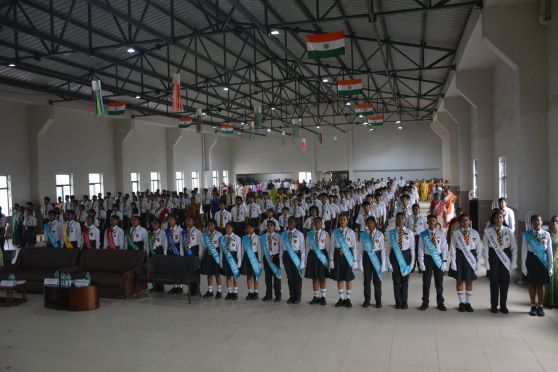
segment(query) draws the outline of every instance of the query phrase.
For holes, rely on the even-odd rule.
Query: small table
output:
[[[4,297],[0,297],[0,306],[6,307],[10,307],[18,305],[27,302],[27,281],[17,281],[12,285],[8,285],[4,283],[0,284],[0,291],[5,291],[6,293]],[[14,294],[20,292],[20,297],[15,297]]]
[[[77,287],[61,287],[44,285],[44,306],[50,308],[59,310],[80,311],[85,311],[94,310],[99,308],[99,301],[98,286]]]

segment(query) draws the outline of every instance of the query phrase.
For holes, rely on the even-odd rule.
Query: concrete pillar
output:
[[[553,215],[558,214],[558,148],[557,144],[558,138],[558,8],[557,4],[553,4],[552,9],[552,20],[548,28],[548,123],[548,174],[548,187],[549,215]]]
[[[459,184],[460,188],[463,192],[467,192],[472,189],[472,169],[471,146],[471,105],[462,97],[457,96],[453,97],[445,97],[443,105],[443,110],[458,124],[458,150],[459,172]]]
[[[105,190],[105,192],[111,191],[115,195],[116,191],[131,192],[130,174],[124,173],[123,158],[123,145],[134,129],[134,119],[119,119],[115,126],[113,119],[114,137],[114,142],[115,172],[116,177],[115,182],[116,190]]]
[[[176,174],[176,170],[174,158],[174,150],[176,146],[182,138],[182,130],[179,128],[165,128],[166,157],[167,173],[166,188],[170,190],[175,190]]]
[[[431,129],[438,135],[441,140],[442,144],[442,179],[449,179],[451,171],[450,137],[449,131],[437,120],[434,120],[431,124]]]
[[[31,200],[42,203],[43,198],[48,195],[40,195],[40,190],[46,189],[40,183],[45,181],[39,176],[39,170],[42,162],[49,159],[41,159],[39,145],[39,137],[45,134],[53,122],[53,113],[52,106],[48,105],[41,105],[39,106],[31,105],[27,107],[29,111],[28,120],[29,168],[30,192]],[[56,198],[51,198],[54,203]]]
[[[449,115],[445,112],[442,111],[437,113],[437,121],[446,129],[448,133],[449,145],[449,171],[448,175],[447,180],[449,180],[451,185],[459,186],[459,163],[458,158],[459,154],[458,131],[458,125],[456,121]]]

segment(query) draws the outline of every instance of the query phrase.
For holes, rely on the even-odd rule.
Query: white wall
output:
[[[556,144],[558,137],[558,7],[555,3],[552,9],[552,22],[548,27],[548,147],[549,151],[548,162],[549,188],[548,192],[549,208],[549,214],[558,214],[558,172],[556,171],[558,160],[558,147]]]

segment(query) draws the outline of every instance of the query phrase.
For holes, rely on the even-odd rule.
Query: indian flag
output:
[[[362,93],[362,79],[355,79],[353,80],[342,80],[338,81],[337,85],[338,87],[338,94],[341,95],[355,95],[361,93]]]
[[[223,123],[220,125],[220,129],[221,133],[228,134],[232,134],[234,131],[234,124],[227,123]]]
[[[345,54],[345,50],[344,31],[339,31],[336,32],[306,35],[307,49],[309,58],[317,59],[331,57]]]
[[[126,107],[126,103],[124,102],[119,102],[109,101],[108,104],[108,115],[114,116],[119,115],[123,115],[125,112]]]
[[[384,117],[382,116],[369,116],[367,119],[368,125],[371,126],[382,126],[384,123]]]
[[[356,104],[355,107],[355,112],[358,114],[365,115],[369,115],[374,113],[373,106],[371,103],[364,103],[360,104]]]
[[[178,127],[181,128],[187,128],[191,126],[193,119],[194,118],[188,117],[181,117],[179,118],[178,119]]]

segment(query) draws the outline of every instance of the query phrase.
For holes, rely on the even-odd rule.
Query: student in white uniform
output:
[[[370,282],[372,281],[374,288],[374,296],[376,308],[382,308],[382,278],[383,274],[386,270],[386,257],[384,235],[377,227],[376,219],[372,216],[366,218],[366,229],[360,232],[359,249],[359,269],[363,272],[364,288],[364,301],[362,306],[367,309],[370,305],[371,297],[371,289]]]
[[[151,221],[151,233],[149,236],[150,253],[150,257],[153,255],[167,255],[167,239],[164,231],[161,227],[161,221],[157,218],[153,218]],[[162,284],[154,283],[149,292],[153,292],[164,293],[164,285]]]
[[[328,251],[331,243],[329,234],[322,228],[322,221],[320,217],[314,217],[314,228],[306,233],[306,242],[307,260],[305,274],[305,278],[312,278],[313,294],[313,298],[310,304],[313,305],[315,304],[326,305],[326,295],[327,285],[326,280],[329,276],[329,256]]]
[[[262,212],[259,205],[256,203],[253,197],[249,197],[251,198],[248,198],[248,203],[246,207],[247,211],[247,221],[251,223],[253,225],[255,230],[258,230],[261,222],[261,216]]]
[[[266,219],[266,228],[265,233],[260,236],[261,241],[265,240],[265,246],[262,241],[263,262],[266,288],[266,293],[263,299],[264,302],[272,300],[274,291],[275,295],[275,302],[280,302],[282,297],[281,286],[281,269],[282,265],[280,237],[278,233],[278,226],[276,221],[273,217],[269,219]],[[273,209],[268,209],[268,216],[273,214]],[[265,254],[266,248],[269,255]],[[271,263],[267,261],[271,259]]]
[[[64,235],[64,247],[67,248],[76,248],[76,249],[81,247],[81,227],[79,223],[75,219],[76,216],[74,210],[68,210],[66,213],[67,220],[62,227]]]
[[[249,292],[245,300],[258,300],[258,281],[262,270],[261,249],[261,243],[259,237],[255,232],[255,228],[252,222],[248,221],[246,224],[246,235],[243,236],[242,241],[243,258],[240,270],[241,274],[246,276],[247,280],[247,285]]]
[[[219,209],[215,214],[214,218],[217,224],[218,230],[222,233],[226,232],[225,231],[225,227],[227,223],[231,221],[232,217],[231,213],[225,209],[225,203],[221,201],[219,204]]]
[[[124,236],[124,232],[119,226],[120,220],[117,214],[111,215],[110,225],[105,231],[104,245],[104,249],[111,250],[125,249]]]
[[[473,287],[473,281],[477,280],[476,272],[479,270],[482,264],[482,242],[480,236],[476,230],[470,228],[471,220],[467,214],[462,214],[459,219],[460,223],[460,228],[453,231],[451,239],[450,248],[451,265],[448,275],[456,279],[456,288],[459,301],[459,312],[474,312],[471,302]]]
[[[288,227],[289,213],[289,209],[286,205],[282,210],[280,215],[278,218],[278,220],[280,231],[286,231]]]
[[[220,242],[222,235],[219,231],[216,230],[216,222],[213,220],[208,220],[207,230],[208,231],[202,234],[202,240],[200,246],[200,259],[201,257],[200,273],[207,276],[208,290],[203,296],[203,298],[213,298],[213,279],[215,278],[217,289],[215,296],[215,299],[222,299],[221,278],[220,274],[221,272],[222,254],[220,246]]]
[[[340,227],[334,230],[331,237],[330,250],[330,268],[331,270],[330,277],[336,281],[339,295],[339,299],[334,307],[352,307],[351,299],[352,287],[352,282],[355,278],[354,271],[358,268],[357,253],[357,240],[354,231],[348,227],[349,219],[347,215],[341,214],[339,218]]]
[[[507,202],[506,198],[502,197],[501,196],[498,200],[498,204],[499,208],[501,211],[504,218],[504,226],[508,227],[512,232],[515,232],[515,216],[514,212],[511,208],[507,207]]]
[[[238,196],[235,199],[235,206],[232,207],[231,212],[235,235],[239,236],[243,236],[245,233],[245,225],[247,216],[247,212],[246,208],[243,204],[242,197]]]
[[[63,247],[63,234],[62,225],[57,218],[57,214],[55,210],[48,211],[48,223],[44,227],[45,232],[47,236],[47,247],[58,248]]]
[[[318,217],[318,208],[315,206],[311,206],[309,209],[309,213],[307,218],[306,218],[304,223],[303,228],[304,233],[308,233],[308,231],[312,230],[315,228],[314,223],[316,217]]]
[[[234,233],[234,227],[232,222],[228,222],[225,227],[225,233],[223,237],[222,252],[223,250],[223,274],[226,278],[227,289],[228,293],[224,300],[238,300],[238,275],[239,277],[242,259],[241,238]]]
[[[419,204],[412,204],[412,214],[407,217],[406,227],[412,231],[415,238],[415,257],[417,257],[418,253],[419,235],[426,229],[428,224],[426,217],[420,214],[420,208]],[[414,272],[416,266],[412,268],[412,272]],[[420,268],[419,266],[419,272],[422,272]]]
[[[100,249],[101,245],[100,238],[100,230],[95,226],[95,222],[94,217],[88,216],[84,225],[82,229],[82,239],[83,243],[82,248],[87,249]]]
[[[418,254],[417,258],[419,271],[423,273],[423,289],[422,304],[419,310],[426,310],[429,305],[429,298],[431,281],[433,275],[436,291],[437,310],[443,311],[447,311],[444,301],[443,292],[443,282],[444,272],[446,271],[448,246],[445,234],[442,229],[437,228],[437,219],[435,215],[429,215],[427,219],[427,228],[422,230],[420,234],[415,236],[418,241]]]
[[[23,221],[24,233],[24,243],[26,247],[34,247],[36,243],[36,238],[37,218],[33,214],[33,210],[30,208],[28,208],[25,213],[25,216]]]
[[[292,216],[288,218],[288,223],[287,230],[281,233],[281,242],[282,258],[287,276],[289,291],[289,298],[287,302],[289,304],[299,304],[301,300],[302,278],[302,270],[304,270],[306,262],[305,241],[303,233],[296,229],[296,219]]]
[[[177,218],[173,215],[169,215],[167,219],[168,226],[165,233],[167,240],[167,255],[176,256],[184,256],[184,249],[182,235],[182,229],[177,223]],[[175,285],[172,289],[168,291],[168,294],[181,294],[183,291],[182,286]]]
[[[395,306],[396,309],[408,309],[408,290],[409,276],[412,268],[415,262],[415,248],[414,236],[410,230],[405,227],[406,220],[406,216],[404,212],[398,212],[396,215],[396,227],[389,231],[387,238],[387,245],[389,252],[390,267],[392,272],[392,278],[396,305]]]
[[[130,221],[131,226],[126,236],[126,249],[133,250],[149,252],[148,233],[146,229],[140,225],[140,216],[133,216]]]
[[[483,256],[484,262],[490,282],[491,313],[498,313],[498,304],[500,307],[500,312],[504,314],[508,314],[507,301],[507,297],[510,281],[511,273],[517,266],[517,246],[515,236],[513,232],[510,228],[503,226],[504,218],[502,211],[498,209],[493,212],[491,219],[492,226],[484,230],[483,240]]]
[[[273,216],[274,214],[273,209],[268,209],[267,212],[266,217],[262,222],[260,226],[260,231],[263,233],[267,231],[267,226],[270,221],[274,223],[275,229],[278,233],[280,230],[279,221],[274,218]]]

